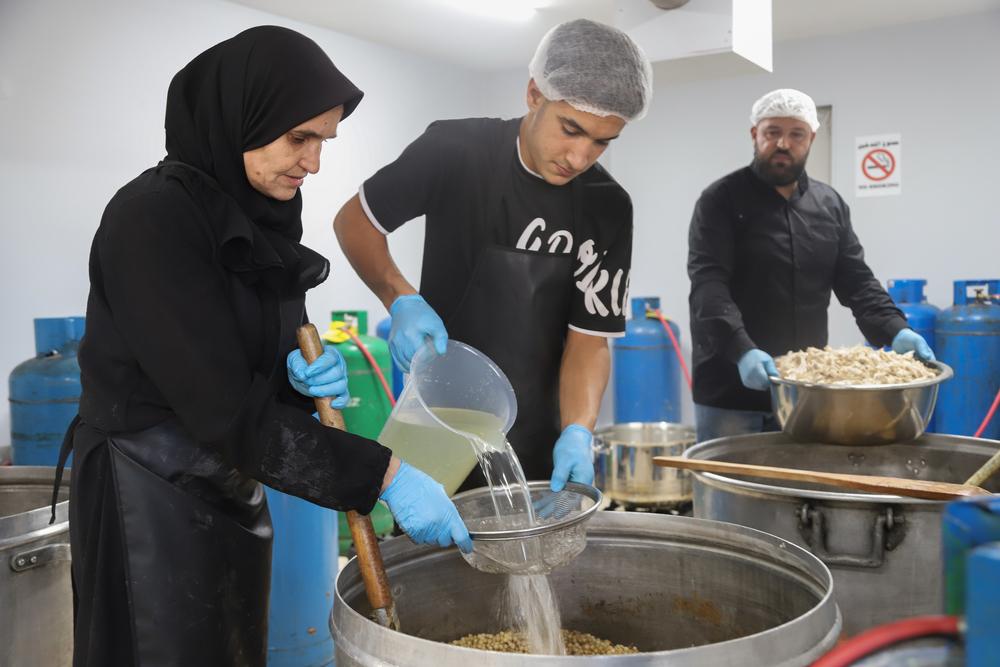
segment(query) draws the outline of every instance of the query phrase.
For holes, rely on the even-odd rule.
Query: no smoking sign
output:
[[[901,174],[900,170],[901,152],[901,139],[899,134],[859,137],[856,141],[856,197],[898,195],[901,191]]]

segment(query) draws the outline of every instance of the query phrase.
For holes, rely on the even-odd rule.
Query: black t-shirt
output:
[[[553,186],[523,166],[517,140],[505,141],[521,120],[467,119],[435,122],[395,160],[364,182],[359,195],[368,218],[386,235],[414,217],[427,215],[420,291],[446,323],[458,307],[483,244],[494,244],[527,252],[573,254],[573,286],[568,327],[584,333],[610,337],[623,336],[631,258],[632,212],[628,196],[599,164],[578,177],[588,185],[602,189],[603,205],[588,206],[587,196],[582,197],[580,219],[575,219],[573,185]],[[496,168],[509,169],[509,186],[499,203],[501,216],[489,216],[490,187],[498,176]]]

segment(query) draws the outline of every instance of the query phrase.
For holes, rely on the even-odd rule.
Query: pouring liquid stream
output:
[[[530,653],[549,655],[567,655],[562,637],[560,613],[547,574],[509,574],[506,588],[499,615],[502,624],[520,631],[524,636]],[[534,526],[537,522],[525,475],[514,450],[501,432],[497,432],[489,438],[470,436],[470,443],[476,451],[479,463],[489,486],[498,528],[511,529]],[[536,537],[518,541],[516,545],[521,554],[511,554],[513,561],[521,560],[527,569],[530,564],[542,562],[541,543]]]
[[[442,483],[449,496],[454,493],[478,462],[488,483],[495,517],[482,523],[482,530],[504,530],[530,527],[537,523],[526,478],[516,454],[506,438],[498,419],[494,415],[480,411],[455,408],[432,408],[431,412],[446,428],[413,422],[391,416],[378,440],[400,457]],[[528,643],[529,651],[536,654],[565,655],[559,611],[546,574],[508,574],[508,583],[498,616],[501,622],[523,633]],[[531,538],[511,543],[512,552],[506,555],[511,562],[523,562],[527,571],[531,564],[543,561],[540,540]]]

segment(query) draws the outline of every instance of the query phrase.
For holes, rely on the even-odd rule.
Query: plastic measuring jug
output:
[[[477,446],[503,450],[507,433],[515,421],[517,410],[516,398],[510,382],[496,364],[480,351],[459,341],[448,340],[446,354],[438,355],[429,344],[420,349],[412,360],[410,377],[378,438],[379,442],[392,450],[395,455],[428,474],[444,486],[446,493],[452,495],[478,463]]]

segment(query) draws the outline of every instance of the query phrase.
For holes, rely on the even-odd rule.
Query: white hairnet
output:
[[[793,89],[779,89],[767,93],[755,102],[752,108],[750,119],[753,127],[757,126],[761,120],[768,118],[781,117],[795,118],[808,124],[814,133],[820,126],[817,115],[816,106],[811,97],[800,91]]]
[[[628,121],[638,120],[646,114],[652,94],[652,69],[649,61],[639,47],[623,32],[615,28],[584,19],[579,19],[557,25],[543,37],[529,65],[529,73],[544,96],[553,101],[565,101],[578,110],[600,116],[616,116]]]

